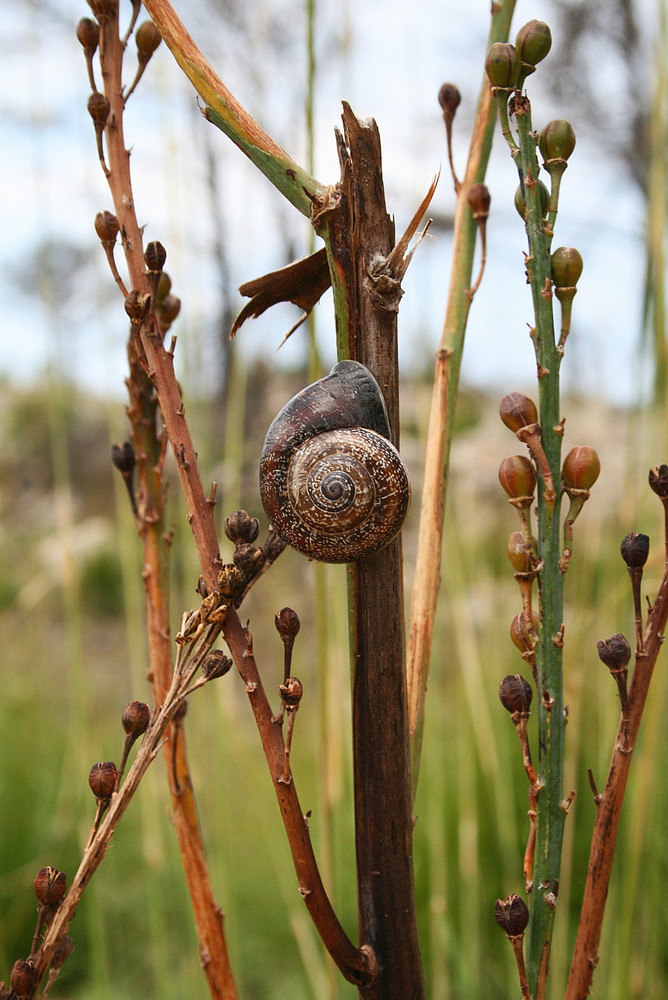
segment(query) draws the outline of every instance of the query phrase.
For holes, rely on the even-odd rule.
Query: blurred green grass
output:
[[[119,758],[122,748],[121,713],[130,698],[149,698],[142,617],[141,556],[122,484],[112,477],[108,443],[124,436],[122,407],[55,384],[18,391],[3,385],[0,439],[1,534],[0,631],[2,674],[0,764],[0,979],[29,948],[36,913],[31,880],[43,864],[74,873],[95,810],[86,775],[95,760]],[[517,526],[496,479],[500,458],[519,449],[497,421],[495,400],[464,395],[454,456],[415,829],[415,871],[419,920],[429,997],[436,1000],[518,995],[511,950],[492,918],[495,899],[522,888],[522,860],[527,834],[527,789],[516,734],[496,695],[501,677],[524,669],[507,633],[520,599],[505,552],[507,536]],[[246,1000],[320,1000],[357,995],[328,966],[299,896],[285,837],[245,692],[232,672],[194,697],[185,722],[192,772],[216,896],[223,909],[239,995]],[[602,454],[604,473],[576,527],[575,552],[567,582],[566,699],[570,707],[565,791],[578,788],[569,819],[552,965],[551,998],[563,995],[585,873],[594,807],[586,776],[588,766],[603,786],[617,723],[616,689],[595,655],[595,640],[620,630],[632,635],[631,602],[618,544],[629,529],[646,531],[654,541],[644,589],[653,597],[662,567],[662,512],[646,485],[646,468],[666,457],[651,450],[664,433],[651,415],[614,413],[576,402],[566,406],[568,445],[588,439]],[[71,925],[76,947],[53,994],[79,1000],[148,996],[161,999],[207,996],[170,814],[162,762],[157,760],[141,787]],[[321,584],[327,596],[327,670],[321,671],[317,653],[314,566],[288,551],[250,594],[241,615],[249,619],[261,672],[269,691],[275,690],[282,671],[282,648],[273,628],[273,612],[290,603],[302,618],[293,667],[306,686],[293,744],[292,768],[318,853],[331,856],[327,878],[337,910],[352,937],[356,932],[344,568],[326,567]],[[606,1000],[660,1000],[668,985],[665,827],[667,818],[666,665],[660,660],[632,771],[594,988]],[[205,478],[219,481],[221,518],[239,503],[260,516],[255,478],[262,431],[299,378],[257,390],[249,379],[247,412],[228,455],[222,455],[209,406],[188,405]],[[428,411],[429,386],[417,381],[405,387],[403,449],[412,468],[416,495],[405,533],[408,593],[419,507],[419,471]],[[183,610],[194,605],[198,570],[176,484],[169,491],[170,518],[175,528],[172,613],[175,632]]]

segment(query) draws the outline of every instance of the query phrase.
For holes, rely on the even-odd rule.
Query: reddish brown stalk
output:
[[[168,548],[162,519],[161,444],[156,436],[154,404],[151,394],[151,360],[148,366],[148,379],[131,342],[130,349],[131,373],[128,386],[131,395],[129,413],[133,427],[140,479],[139,524],[144,546],[144,570],[151,677],[155,704],[161,704],[172,678],[172,655],[168,606]],[[212,997],[222,1000],[236,1000],[236,991],[228,958],[221,911],[213,896],[189,773],[184,739],[181,726],[180,737],[172,747],[174,733],[169,734],[165,751],[171,793],[174,823],[192,903],[202,963]],[[144,266],[141,232],[134,209],[128,153],[123,136],[122,62],[123,49],[118,30],[118,10],[102,23],[100,30],[100,56],[105,93],[111,103],[111,112],[105,133],[109,182],[123,243],[132,289],[148,295],[150,289]],[[162,411],[180,468],[189,461],[194,464],[194,453],[183,415],[183,408],[176,381],[173,377],[166,399],[161,400]],[[197,509],[207,513],[197,521],[197,530],[206,537],[212,562],[216,566],[220,563],[211,507],[205,499],[198,501]],[[172,360],[160,343],[162,364],[171,366]],[[207,576],[210,583],[216,578],[213,564]]]
[[[251,635],[243,627],[235,611],[230,611],[223,628],[224,636],[246,689],[258,728],[286,832],[298,880],[299,890],[325,946],[346,979],[358,985],[368,983],[375,975],[375,963],[372,950],[363,947],[358,949],[346,935],[331,905],[323,885],[313,851],[307,822],[300,805],[294,781],[284,782],[285,748],[282,727],[277,724],[262,683],[253,652]]]
[[[663,640],[668,614],[668,569],[666,569],[655,601],[649,613],[644,636],[643,651],[638,651],[628,695],[629,707],[628,724],[626,718],[620,721],[605,788],[600,795],[595,794],[596,814],[588,871],[577,936],[566,993],[564,1000],[584,1000],[589,995],[594,971],[598,960],[598,950],[623,800],[639,727],[655,663]]]

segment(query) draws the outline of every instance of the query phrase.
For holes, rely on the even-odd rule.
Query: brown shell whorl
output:
[[[410,503],[410,480],[401,457],[390,441],[387,415],[381,390],[369,370],[357,362],[345,361],[336,365],[329,375],[303,390],[285,406],[268,429],[260,464],[260,490],[264,509],[277,532],[294,548],[316,560],[333,563],[354,561],[383,547],[400,531]]]

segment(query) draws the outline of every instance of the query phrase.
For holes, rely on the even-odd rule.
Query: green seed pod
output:
[[[544,160],[549,161],[555,159],[568,160],[575,148],[576,140],[574,131],[570,123],[564,119],[556,119],[549,122],[542,130],[539,136],[539,148]]]
[[[565,459],[562,468],[562,479],[567,489],[590,490],[600,475],[600,460],[595,450],[589,446],[575,446],[570,450]]]
[[[536,475],[534,467],[530,460],[524,456],[507,456],[501,463],[498,475],[502,487],[511,499],[516,499],[522,497],[533,497],[536,485]]]
[[[550,27],[545,23],[534,19],[525,24],[517,33],[515,45],[522,62],[534,67],[547,56],[550,50],[552,41]]]
[[[542,219],[546,219],[550,198],[550,193],[546,185],[539,179],[537,183],[538,194],[540,201]],[[517,211],[521,218],[526,222],[526,208],[521,185],[516,190],[514,200],[514,204]]]
[[[564,288],[575,287],[581,275],[583,267],[582,257],[577,249],[573,248],[560,247],[553,252],[551,259],[552,279],[556,288]]]
[[[515,47],[511,43],[495,42],[489,49],[485,62],[486,72],[492,86],[503,89],[513,89],[521,68],[521,61],[520,56]]]

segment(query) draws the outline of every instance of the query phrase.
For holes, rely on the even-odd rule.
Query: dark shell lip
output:
[[[337,563],[354,561],[387,545],[401,528],[410,504],[410,481],[401,457],[389,440],[390,429],[384,400],[378,383],[365,366],[352,360],[338,363],[327,376],[307,387],[289,401],[272,423],[267,433],[260,462],[260,493],[265,512],[276,530],[292,547],[315,560]],[[346,522],[343,527],[335,526],[332,531],[316,529],[300,520],[292,506],[288,484],[292,463],[298,449],[305,443],[331,431],[347,430],[360,427],[367,435],[364,439],[369,448],[381,448],[384,456],[380,463],[373,463],[377,473],[380,469],[380,485],[372,487],[372,503],[364,502],[370,516],[358,524]],[[384,516],[386,498],[393,510],[389,523]],[[388,480],[395,475],[397,479],[389,486]]]

